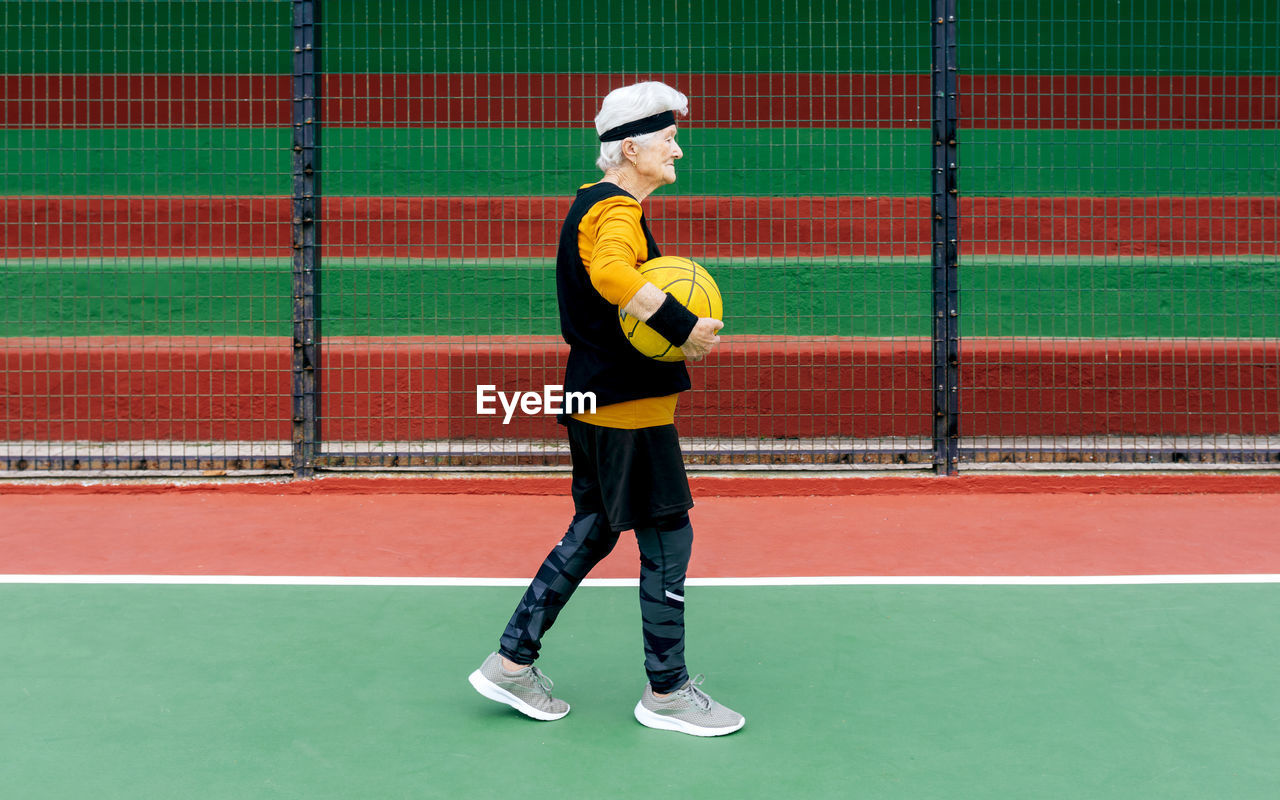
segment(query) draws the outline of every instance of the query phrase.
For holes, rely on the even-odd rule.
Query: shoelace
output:
[[[554,683],[546,676],[535,666],[530,665],[530,675],[539,688],[550,698]]]
[[[710,697],[704,692],[698,688],[705,680],[704,674],[698,674],[676,693],[698,706],[701,710],[706,711],[710,709],[712,701]]]

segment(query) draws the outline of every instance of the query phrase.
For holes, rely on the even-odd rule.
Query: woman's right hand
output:
[[[708,355],[714,346],[720,342],[720,336],[716,333],[725,326],[722,321],[712,318],[699,318],[697,323],[685,343],[680,346],[687,360],[700,361]]]

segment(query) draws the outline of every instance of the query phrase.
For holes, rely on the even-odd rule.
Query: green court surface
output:
[[[1280,338],[1280,266],[1273,257],[1052,258],[1028,257],[973,257],[963,260],[961,303],[969,336]],[[291,263],[287,260],[152,259],[0,260],[0,295],[21,299],[0,305],[0,336],[214,335],[289,336]],[[558,335],[553,263],[548,260],[388,260],[335,258],[324,262],[323,328],[327,336]],[[723,290],[728,333],[753,335],[928,336],[931,305],[930,266],[926,261],[895,259],[703,259]]]
[[[690,664],[708,673],[706,689],[747,715],[746,729],[725,739],[704,740],[642,728],[630,715],[643,684],[635,588],[585,586],[548,637],[541,665],[575,708],[563,722],[535,723],[474,693],[465,677],[492,648],[520,588],[0,585],[0,637],[7,653],[0,675],[0,785],[14,798],[406,798],[749,797],[1274,798],[1280,715],[1280,622],[1275,614],[1280,586],[1266,585],[691,587]]]

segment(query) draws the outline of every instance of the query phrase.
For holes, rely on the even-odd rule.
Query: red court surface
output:
[[[750,479],[694,478],[696,541],[690,577],[1239,575],[1280,573],[1280,476],[1187,476],[1140,478],[1115,477]],[[572,513],[566,478],[498,479],[340,479],[272,484],[62,486],[20,483],[0,485],[0,575],[155,575],[528,578],[565,529]],[[638,556],[633,536],[624,534],[616,551],[592,573],[592,578],[634,578]]]

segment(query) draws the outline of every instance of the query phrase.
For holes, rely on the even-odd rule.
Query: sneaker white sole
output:
[[[563,718],[569,711],[568,706],[563,713],[548,712],[535,708],[491,681],[477,668],[468,678],[471,685],[482,695],[492,700],[503,703],[534,719],[542,721],[553,721]]]
[[[726,735],[740,730],[745,724],[745,718],[740,718],[736,725],[729,727],[710,728],[696,725],[677,718],[660,715],[653,712],[646,708],[642,701],[637,703],[634,712],[635,717],[641,724],[654,729],[674,731],[701,737],[712,737]]]

